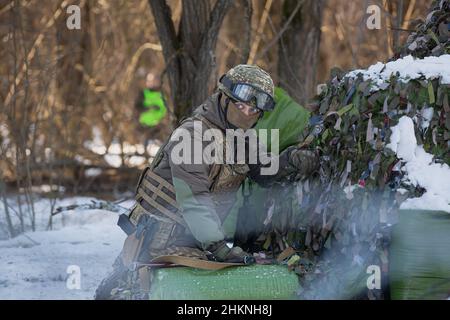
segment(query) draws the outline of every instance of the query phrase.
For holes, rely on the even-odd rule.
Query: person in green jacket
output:
[[[115,271],[100,285],[96,295],[96,299],[109,299],[111,290],[115,288],[130,268],[138,263],[148,263],[156,257],[167,256],[181,256],[205,260],[251,264],[255,262],[251,253],[247,253],[239,247],[228,247],[222,225],[236,200],[237,191],[247,177],[263,186],[268,186],[281,180],[293,178],[298,179],[310,175],[318,169],[318,157],[315,152],[291,146],[272,158],[278,161],[278,170],[270,174],[262,174],[262,169],[269,167],[272,163],[251,162],[247,156],[250,152],[246,153],[245,161],[236,161],[239,151],[229,149],[228,141],[223,144],[226,134],[231,130],[235,132],[247,132],[254,127],[265,111],[269,111],[275,108],[273,81],[269,74],[256,65],[238,65],[230,70],[220,78],[217,90],[185,120],[180,125],[161,147],[151,165],[144,170],[137,184],[136,205],[128,216],[122,215],[118,223],[128,235],[122,251],[115,264]],[[234,154],[234,161],[204,161],[196,162],[194,158],[199,154],[194,147],[200,145],[204,151],[212,142],[203,138],[207,129],[213,129],[219,135],[213,139],[224,151],[223,156]],[[179,162],[177,156],[181,141],[191,147],[186,151],[187,161]],[[259,148],[259,142],[253,145],[246,139],[245,150],[255,147]],[[182,134],[187,134],[185,139],[176,139]]]
[[[139,113],[139,122],[142,126],[151,128],[157,126],[165,116],[167,112],[167,110],[161,90],[161,82],[159,77],[152,73],[147,73],[146,79],[145,88],[141,90],[135,103],[135,107]]]

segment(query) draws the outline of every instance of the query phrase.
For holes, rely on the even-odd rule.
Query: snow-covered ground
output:
[[[15,238],[6,240],[0,240],[0,299],[92,299],[97,286],[102,279],[111,269],[111,265],[121,249],[125,236],[122,230],[116,225],[118,213],[101,210],[85,210],[69,211],[54,216],[53,230],[45,231],[50,211],[49,201],[42,199],[36,202],[37,232],[28,232]],[[57,202],[57,206],[88,203],[93,198],[67,198]],[[0,223],[4,223],[4,208],[0,205]],[[132,201],[120,204],[127,207],[132,206]]]

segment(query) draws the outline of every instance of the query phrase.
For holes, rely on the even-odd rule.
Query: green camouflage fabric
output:
[[[236,83],[244,83],[249,84],[269,94],[273,97],[274,95],[274,84],[272,79],[270,75],[265,71],[259,67],[255,65],[248,65],[242,64],[234,67],[229,70],[226,75],[229,79]],[[227,95],[231,97],[231,94],[227,88],[223,84],[219,82],[218,85],[218,89]]]

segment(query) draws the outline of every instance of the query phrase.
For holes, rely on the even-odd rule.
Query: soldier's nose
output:
[[[237,103],[237,108],[243,113],[247,116],[253,116],[252,107],[247,105],[243,103],[239,103],[238,105]]]
[[[243,111],[246,116],[251,116],[252,114],[249,108],[244,109]]]

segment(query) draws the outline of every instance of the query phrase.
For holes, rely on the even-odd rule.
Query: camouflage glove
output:
[[[316,152],[304,149],[294,148],[289,153],[288,161],[291,166],[295,169],[296,173],[296,180],[301,179],[307,177],[319,168],[319,156]]]
[[[206,249],[212,254],[214,260],[221,262],[239,263],[243,263],[247,265],[254,264],[256,259],[251,255],[243,250],[239,247],[235,247],[229,248],[224,240],[219,242],[215,243]]]

